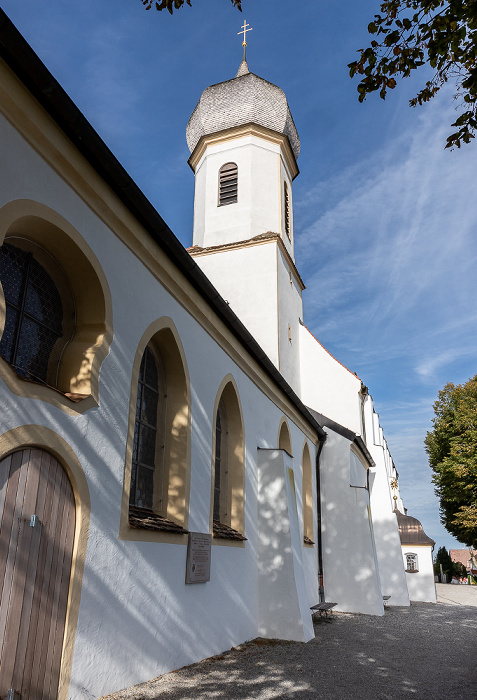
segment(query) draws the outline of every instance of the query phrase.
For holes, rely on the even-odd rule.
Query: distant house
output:
[[[477,573],[477,550],[466,549],[464,548],[462,549],[453,549],[449,550],[451,558],[454,563],[460,563],[464,565],[468,573],[470,573],[475,576]],[[473,557],[473,561],[471,561],[471,553]]]
[[[419,520],[403,514],[398,510],[394,510],[397,518],[409,595],[411,601],[436,602],[436,592],[433,568],[432,553],[436,542],[426,535]]]

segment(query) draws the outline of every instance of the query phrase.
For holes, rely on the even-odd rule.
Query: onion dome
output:
[[[401,543],[403,545],[410,545],[414,544],[419,545],[429,545],[434,546],[435,544],[434,540],[427,536],[423,529],[422,525],[418,519],[405,515],[396,509],[395,513],[397,517],[399,531]]]
[[[251,123],[265,127],[287,136],[295,158],[298,158],[300,147],[299,137],[283,90],[271,83],[250,72],[244,56],[235,78],[209,87],[205,89],[188,122],[186,133],[188,147],[192,154],[201,137],[239,126]]]

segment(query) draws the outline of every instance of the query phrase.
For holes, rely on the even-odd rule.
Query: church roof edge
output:
[[[80,153],[131,213],[154,241],[165,253],[193,287],[204,299],[246,350],[317,434],[320,440],[324,440],[326,434],[256,341],[234,313],[140,189],[68,95],[46,67],[2,9],[0,7],[0,56]]]
[[[362,383],[362,381],[356,373],[351,370],[331,354],[331,353],[316,337],[303,322],[303,326],[313,338],[323,349],[328,355],[346,370],[359,381]]]

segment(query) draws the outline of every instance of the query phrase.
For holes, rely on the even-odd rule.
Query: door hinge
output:
[[[12,688],[7,692],[6,699],[7,700],[20,700],[21,697],[19,692]]]

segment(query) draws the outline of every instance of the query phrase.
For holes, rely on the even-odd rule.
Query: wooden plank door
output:
[[[75,504],[71,484],[61,464],[50,454],[39,449],[26,449],[14,453],[0,461],[0,690],[0,698],[5,698],[12,689],[16,700],[56,700],[57,696],[71,567],[75,522]]]

